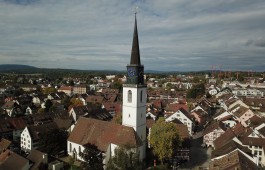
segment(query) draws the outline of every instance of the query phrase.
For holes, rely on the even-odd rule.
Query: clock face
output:
[[[134,76],[135,74],[135,68],[128,68],[127,73],[128,71],[128,76]]]

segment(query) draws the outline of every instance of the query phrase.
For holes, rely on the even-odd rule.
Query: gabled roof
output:
[[[90,97],[89,95],[86,99],[86,102],[94,103],[98,103],[101,104],[103,102],[104,98],[103,96],[90,95]]]
[[[225,124],[220,121],[214,121],[212,122],[211,123],[211,124],[207,126],[208,127],[204,130],[203,135],[205,135],[217,129],[223,129],[221,130],[226,131],[226,129]]]
[[[229,153],[237,149],[239,149],[246,153],[246,154],[251,155],[251,150],[246,147],[243,146],[232,140],[229,141],[229,142],[225,144],[218,148],[214,148],[216,149],[212,151],[211,158],[215,158]]]
[[[9,101],[5,103],[2,107],[2,109],[8,109],[13,108],[16,102],[12,101]]]
[[[213,160],[210,162],[209,169],[214,170],[221,170],[219,169],[226,170],[236,169],[247,170],[251,170],[258,169],[258,166],[245,154],[241,151],[240,150],[236,150],[232,152],[221,158]]]
[[[236,107],[231,108],[230,112],[231,111],[232,111],[238,107],[239,107],[234,113],[233,111],[233,115],[237,116],[239,118],[245,114],[245,113],[250,109],[243,106],[239,105],[234,106]]]
[[[103,102],[102,104],[106,110],[110,112],[114,111],[117,112],[121,112],[122,105],[120,104],[122,103],[114,102]]]
[[[107,151],[108,146],[112,143],[120,146],[123,145],[127,145],[133,147],[137,147],[142,145],[141,139],[139,137],[133,128],[113,123],[113,122],[102,121],[100,120],[89,118],[80,117],[77,122],[76,126],[75,127],[71,133],[68,139],[68,141],[81,145],[91,144],[95,145],[102,151]]]
[[[11,118],[5,119],[1,119],[0,122],[0,133],[16,130],[21,130],[25,128],[27,123],[26,120],[21,117],[13,117]]]
[[[54,130],[57,129],[58,129],[58,128],[55,122],[49,122],[51,123],[47,123],[40,125],[34,125],[28,126],[28,129],[32,140],[35,141],[39,140],[41,136],[41,135],[49,133]]]
[[[229,142],[235,137],[237,137],[243,134],[244,132],[245,134],[245,128],[239,123],[237,124],[232,128],[229,128],[214,141],[214,145],[216,149],[220,148],[224,145]]]
[[[4,138],[3,137],[0,141],[0,153],[2,153],[4,151],[10,146],[11,143],[12,142]]]
[[[106,109],[98,108],[94,108],[86,106],[76,106],[78,107],[73,107],[74,112],[75,112],[78,120],[79,116],[95,118],[95,119],[104,120],[109,120],[113,117],[112,116]]]
[[[43,161],[44,163],[45,155],[47,158],[47,154],[44,153],[34,149],[32,149],[30,153],[27,157],[27,159],[33,162],[33,167],[32,165],[31,170],[35,170],[39,169],[39,165],[40,166]]]
[[[29,162],[27,159],[9,150],[6,150],[6,151],[0,154],[0,169],[7,170],[12,170],[21,169],[21,168],[26,166]]]
[[[172,103],[170,104],[168,104],[165,109],[166,111],[170,111],[175,112],[179,110],[181,109],[179,108],[182,108],[186,110],[187,113],[188,109],[188,106],[186,104]]]

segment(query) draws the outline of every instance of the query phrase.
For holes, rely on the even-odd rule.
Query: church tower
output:
[[[140,158],[143,159],[145,158],[146,146],[146,96],[147,98],[146,91],[146,85],[144,81],[144,67],[141,63],[140,58],[140,54],[138,36],[137,24],[136,13],[135,16],[135,21],[133,38],[131,54],[130,64],[127,65],[127,82],[123,86],[123,103],[122,124],[125,126],[132,127],[138,135],[142,141],[143,146],[139,148],[140,154]]]

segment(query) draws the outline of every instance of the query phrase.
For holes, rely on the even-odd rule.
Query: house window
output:
[[[131,103],[132,101],[132,91],[130,89],[128,92],[128,103]]]
[[[129,117],[130,119],[130,115],[129,113]]]
[[[81,153],[81,147],[79,145],[79,153]]]
[[[72,152],[72,144],[71,143],[69,144],[70,152]]]

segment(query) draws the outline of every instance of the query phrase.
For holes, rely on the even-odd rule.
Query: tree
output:
[[[62,151],[66,151],[67,145],[67,139],[68,137],[67,132],[58,129],[54,129],[50,131],[42,134],[40,134],[39,150],[44,152],[50,154],[54,155],[57,154]]]
[[[121,113],[117,113],[113,118],[113,120],[112,118],[113,122],[115,122],[117,124],[122,124],[122,114]]]
[[[80,99],[76,98],[72,98],[70,101],[70,102],[73,107],[82,106],[83,106],[83,103]]]
[[[47,87],[49,88],[44,88],[43,90],[43,94],[48,94],[57,92],[56,91],[56,89],[52,87]]]
[[[139,159],[139,153],[134,151],[134,150],[129,149],[129,147],[127,146],[120,146],[122,147],[117,147],[114,152],[115,152],[115,154],[108,162],[106,166],[106,170],[139,170],[144,169],[143,161],[142,163]]]
[[[180,139],[178,134],[176,125],[172,123],[168,123],[164,121],[164,118],[159,118],[159,119],[152,127],[150,137],[150,144],[152,148],[155,155],[158,156],[158,157],[162,164],[164,160],[172,157],[179,146],[180,144]]]
[[[51,108],[53,104],[51,100],[47,99],[45,102],[45,111],[48,112],[50,108]]]
[[[99,170],[103,170],[103,161],[104,157],[103,156],[103,152],[98,149],[97,146],[90,144],[88,144],[83,147],[85,147],[84,151],[80,153],[80,155],[85,162],[82,162],[82,167],[88,170],[92,170],[96,169]]]
[[[122,81],[120,80],[115,80],[112,85],[112,88],[117,89],[119,89],[120,92],[122,89]]]
[[[187,98],[194,98],[194,99],[205,94],[205,87],[203,83],[202,83],[195,85],[189,90],[187,94]]]

